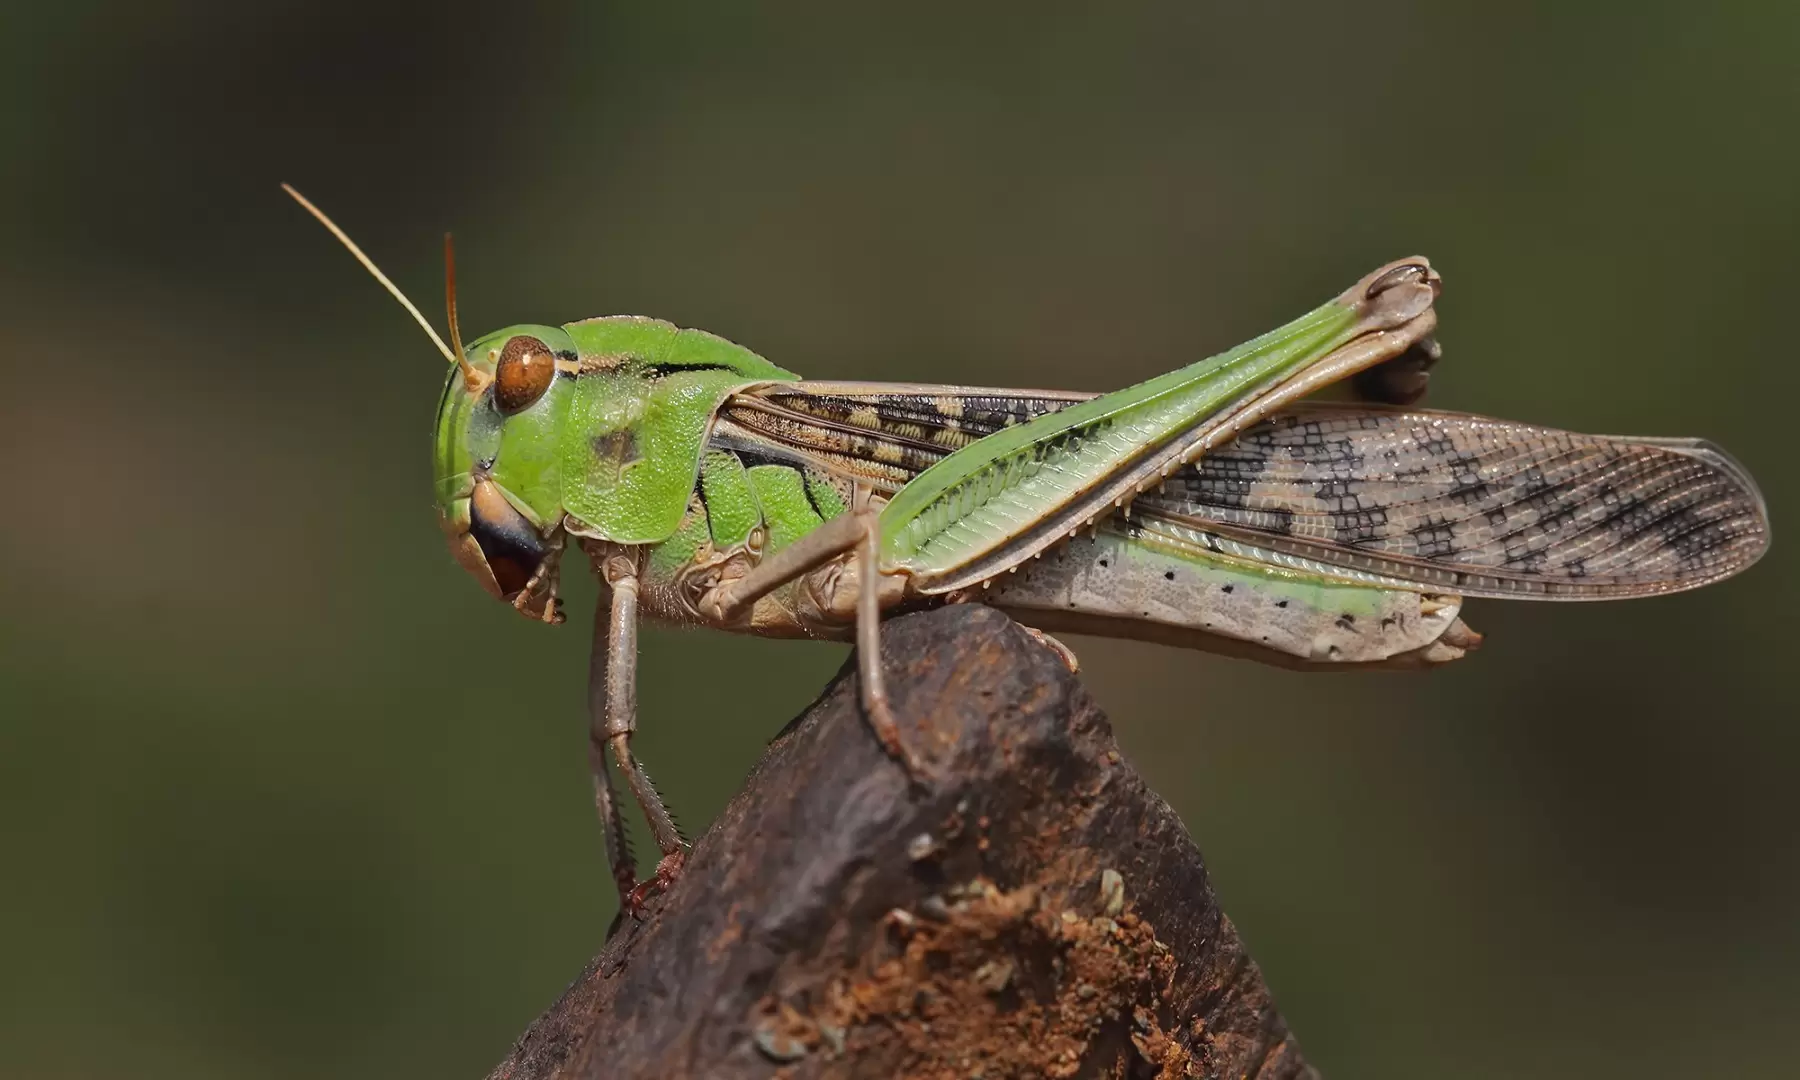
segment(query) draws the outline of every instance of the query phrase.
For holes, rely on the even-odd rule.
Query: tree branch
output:
[[[715,1077],[1218,1077],[1313,1078],[1210,886],[1201,857],[1178,818],[1119,755],[1106,720],[1058,657],[996,611],[979,605],[957,605],[884,623],[884,652],[896,718],[931,775],[916,791],[863,725],[851,665],[773,742],[748,783],[695,846],[682,877],[642,923],[629,923],[522,1038],[489,1080]]]

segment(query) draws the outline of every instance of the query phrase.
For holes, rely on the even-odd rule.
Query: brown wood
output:
[[[860,716],[852,664],[773,742],[747,784],[695,846],[682,877],[640,923],[629,922],[521,1038],[489,1080],[601,1078],[1046,1077],[1254,1077],[1268,1080],[1313,1077],[1209,884],[1202,859],[1179,819],[1118,753],[1107,721],[1057,655],[993,609],[966,604],[884,623],[884,654],[896,718],[929,775],[919,790],[878,746]]]

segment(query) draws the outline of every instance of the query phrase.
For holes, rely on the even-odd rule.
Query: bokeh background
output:
[[[642,312],[717,331],[810,375],[1111,389],[1198,358],[1307,309],[1382,261],[1421,251],[1447,276],[1435,404],[1590,430],[1709,435],[1760,476],[1780,527],[1800,499],[1795,463],[1794,251],[1800,250],[1800,6],[1505,4],[906,5],[881,14],[829,4],[500,5],[7,3],[0,49],[0,274],[8,378],[0,402],[6,495],[0,542],[0,1075],[49,1078],[481,1076],[599,946],[613,910],[590,805],[582,710],[590,584],[574,577],[571,626],[535,628],[489,600],[448,559],[430,511],[426,445],[442,362],[405,317],[275,185],[289,179],[326,207],[435,315],[441,231],[457,231],[465,327]],[[1788,1077],[1800,983],[1795,557],[1781,545],[1746,577],[1695,594],[1617,605],[1471,604],[1483,652],[1433,674],[1312,677],[1147,645],[1072,639],[1128,753],[1187,820],[1302,1045],[1329,1077]],[[641,750],[690,828],[715,815],[771,737],[839,665],[843,648],[652,630],[643,646]]]

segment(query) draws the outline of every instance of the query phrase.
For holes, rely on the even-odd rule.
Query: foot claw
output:
[[[906,773],[912,787],[917,790],[925,787],[926,770],[923,763],[903,741],[897,724],[884,700],[864,701],[865,715],[870,729],[885,752],[900,765]]]
[[[676,851],[664,856],[648,879],[638,884],[625,895],[624,905],[634,919],[643,920],[650,900],[664,892],[678,880],[687,854],[683,851]]]

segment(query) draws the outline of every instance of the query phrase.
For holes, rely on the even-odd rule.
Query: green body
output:
[[[649,548],[650,578],[667,580],[705,545],[723,549],[743,545],[757,528],[766,536],[764,555],[787,546],[846,509],[844,494],[825,471],[795,463],[747,463],[737,451],[706,446],[714,414],[733,390],[800,377],[721,337],[652,319],[626,316],[598,318],[556,327],[517,324],[471,342],[466,352],[479,367],[512,335],[532,334],[581,369],[559,375],[536,405],[503,418],[490,400],[463,395],[460,374],[450,372],[440,404],[434,453],[439,506],[448,519],[465,518],[474,475],[485,474],[534,527],[546,531],[561,522],[574,535]],[[1343,339],[1354,317],[1340,305],[1325,305],[1283,329],[1122,394],[1098,398],[1002,430],[947,457],[901,490],[883,510],[883,562],[939,572],[953,571],[978,551],[968,536],[993,543],[993,520],[1043,507],[1090,476],[1118,465],[1126,440],[1101,436],[1123,424],[1133,425],[1132,440],[1168,435],[1185,418],[1204,413],[1247,384],[1320,355]],[[1190,551],[1178,556],[1225,581],[1248,575],[1278,583],[1292,577]],[[1048,475],[1045,446],[1050,464],[1080,462],[1087,467]],[[1070,432],[1088,438],[1090,446],[1070,445]]]
[[[1292,662],[1452,659],[1478,639],[1455,620],[1464,594],[1600,599],[1693,587],[1743,568],[1767,546],[1763,507],[1747,475],[1703,443],[1574,436],[1449,414],[1307,413],[1294,398],[1410,347],[1430,332],[1436,282],[1422,262],[1377,273],[1346,295],[1242,346],[1124,390],[1098,396],[890,384],[813,384],[720,337],[646,318],[608,317],[561,326],[513,326],[471,343],[466,356],[489,375],[506,341],[527,334],[556,353],[558,374],[538,399],[509,416],[452,370],[440,405],[435,448],[437,499],[453,544],[472,530],[491,563],[501,542],[471,518],[471,494],[489,481],[532,532],[519,559],[534,567],[564,534],[640,552],[649,616],[707,622],[693,599],[732,557],[753,565],[846,512],[860,491],[879,509],[880,571],[905,585],[883,603],[978,597],[1045,628],[1164,638]],[[1257,443],[1230,442],[1285,407],[1292,439],[1263,448],[1242,480],[1219,472]],[[1633,522],[1617,512],[1620,487],[1595,488],[1595,476],[1613,477],[1647,507],[1679,501],[1681,514]],[[789,611],[728,627],[772,634],[836,632]],[[1376,299],[1394,269],[1417,296]],[[513,598],[524,575],[515,574],[492,591]],[[1616,548],[1632,557],[1600,564],[1589,556]]]

